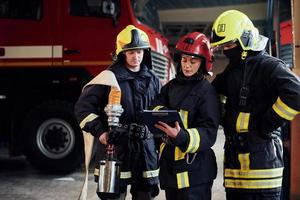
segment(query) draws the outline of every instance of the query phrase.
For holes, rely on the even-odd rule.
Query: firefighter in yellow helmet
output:
[[[224,184],[226,191],[226,196],[228,200],[242,199],[247,200],[257,199],[264,200],[270,199],[275,200],[279,200],[282,185],[283,161],[282,142],[280,138],[280,127],[295,117],[300,112],[300,85],[299,78],[288,69],[283,61],[267,54],[265,50],[268,39],[260,34],[251,21],[244,13],[236,10],[228,10],[218,16],[213,25],[212,32],[211,45],[215,51],[222,50],[224,55],[229,59],[229,63],[224,71],[216,76],[212,83],[219,93],[227,97],[225,105],[225,115],[223,118],[223,125],[226,138],[225,144],[224,167]]]
[[[141,121],[140,113],[149,106],[155,97],[159,92],[161,87],[159,79],[155,76],[151,70],[151,65],[150,44],[147,34],[133,25],[129,25],[119,33],[116,40],[116,61],[107,69],[114,73],[121,91],[121,105],[124,110],[119,119],[120,125],[114,133],[115,137],[113,142],[116,148],[117,159],[121,161],[120,170],[120,200],[124,200],[126,195],[127,185],[131,184],[131,192],[133,199],[142,200],[149,200],[154,198],[159,193],[158,184],[158,169],[157,156],[153,136],[147,128]],[[98,81],[96,76],[84,89],[80,97],[75,106],[75,113],[83,131],[90,133],[95,137],[99,147],[96,152],[97,165],[99,160],[104,160],[105,145],[108,143],[108,120],[104,109],[108,102],[108,96],[110,91],[110,87],[105,85],[97,84]],[[96,166],[95,174],[96,182],[99,176],[99,166]],[[105,198],[98,194],[101,199],[107,199]]]

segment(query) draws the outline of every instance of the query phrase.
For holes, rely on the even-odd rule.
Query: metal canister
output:
[[[120,169],[120,163],[119,161],[111,160],[102,160],[100,161],[99,172],[99,177],[98,184],[97,193],[100,198],[111,198],[111,199],[119,197],[120,193],[119,192]]]

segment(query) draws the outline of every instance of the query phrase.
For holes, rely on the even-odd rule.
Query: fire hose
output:
[[[119,124],[119,118],[123,112],[123,109],[120,103],[121,99],[121,91],[117,81],[114,74],[110,70],[105,70],[98,75],[87,84],[85,86],[83,90],[86,86],[95,84],[102,85],[107,85],[112,87],[110,92],[107,106],[105,107],[105,111],[108,117],[109,132],[108,143],[106,147],[106,156],[105,160],[101,160],[99,164],[99,179],[97,187],[97,192],[98,196],[109,198],[116,198],[119,194],[118,186],[119,174],[119,166],[120,162],[116,159],[114,145],[111,139],[110,135]],[[88,182],[89,166],[91,158],[94,140],[94,136],[89,133],[83,131],[84,144],[85,158],[85,178],[78,200],[87,200]]]

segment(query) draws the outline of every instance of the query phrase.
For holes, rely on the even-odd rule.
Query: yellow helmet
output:
[[[236,10],[228,10],[219,15],[215,21],[212,27],[212,32],[211,39],[212,37],[211,45],[213,48],[222,47],[222,46],[232,42],[239,42],[239,43],[244,51],[251,50],[255,51],[259,51],[263,50],[266,46],[268,40],[269,39],[259,34],[258,29],[254,26],[252,22],[248,17],[248,16],[241,12]]]
[[[145,32],[132,25],[129,25],[119,33],[116,40],[116,55],[117,57],[119,53],[123,51],[129,50],[140,49],[146,49],[150,48],[149,38]]]

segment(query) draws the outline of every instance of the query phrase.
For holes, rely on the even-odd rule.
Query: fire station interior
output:
[[[244,12],[253,22],[261,34],[269,38],[269,42],[266,49],[269,54],[273,56],[281,59],[285,62],[287,67],[300,77],[300,0],[137,0],[146,3],[152,1],[154,7],[158,12],[160,20],[160,31],[168,40],[169,49],[174,60],[174,66],[178,61],[175,48],[176,43],[181,36],[195,31],[203,33],[209,38],[213,22],[219,14],[230,9],[235,9]],[[290,200],[300,200],[300,172],[299,168],[300,162],[300,114],[298,114],[293,121],[283,128],[283,140],[284,146],[287,150],[288,164],[288,172],[286,189]],[[223,71],[228,61],[222,52],[215,52],[214,57],[213,72],[209,80],[212,81],[218,73]],[[218,175],[220,182],[217,189],[212,192],[219,192],[217,200],[225,199],[225,194],[222,181],[222,171],[218,170]],[[223,160],[223,143],[215,147],[218,156]],[[2,174],[1,169],[1,158],[0,161],[0,174]],[[0,175],[0,186],[2,177]],[[79,54],[77,51],[72,53]],[[222,165],[222,161],[218,164]],[[158,200],[162,200],[159,196]],[[0,12],[2,8],[0,5]],[[222,134],[222,127],[220,128]],[[2,98],[0,93],[0,99]]]
[[[288,68],[295,72],[298,76],[300,75],[299,46],[300,42],[299,23],[300,15],[299,17],[300,2],[296,0],[224,0],[201,1],[193,0],[188,1],[182,0],[176,0],[172,1],[164,0],[156,0],[156,4],[161,22],[161,29],[164,34],[169,40],[169,46],[174,56],[175,52],[174,48],[179,37],[190,32],[196,31],[204,33],[209,37],[213,20],[222,12],[229,9],[237,9],[247,14],[253,21],[255,25],[259,30],[261,34],[267,36],[270,40],[267,49],[268,53],[283,60]],[[300,182],[300,174],[298,168],[300,156],[297,145],[300,141],[299,133],[300,131],[300,118],[298,115],[285,130],[285,135],[284,144],[289,153],[290,169],[289,189],[290,199],[300,199],[300,192],[299,188]],[[225,58],[220,52],[215,55],[212,80],[215,75],[223,70],[227,62]]]

